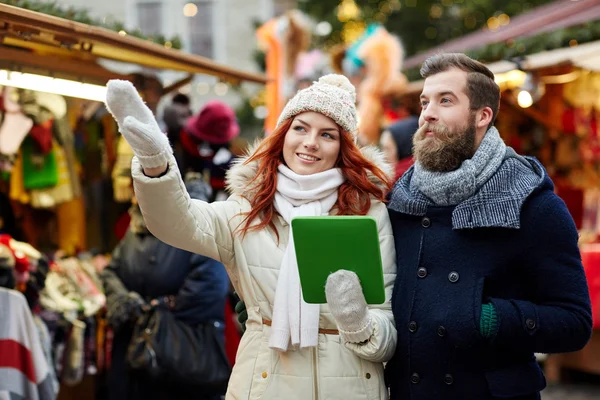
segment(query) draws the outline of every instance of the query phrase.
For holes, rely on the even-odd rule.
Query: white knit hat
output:
[[[285,121],[303,112],[312,111],[320,113],[330,118],[334,121],[343,129],[353,135],[355,141],[357,136],[356,95],[355,88],[345,76],[334,74],[329,74],[322,77],[316,82],[309,87],[299,91],[285,106],[277,122],[277,128]]]

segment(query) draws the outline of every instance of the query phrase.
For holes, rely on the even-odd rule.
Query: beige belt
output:
[[[336,329],[327,329],[319,328],[319,332],[320,334],[339,335],[339,331]],[[268,320],[263,318],[262,321],[263,324],[269,326],[273,325],[272,324],[272,321]]]

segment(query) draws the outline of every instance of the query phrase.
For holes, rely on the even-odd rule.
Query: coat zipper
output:
[[[319,398],[318,381],[318,371],[317,352],[317,348],[313,346],[312,350],[313,368],[313,387],[314,393],[313,398],[314,400],[318,400]]]

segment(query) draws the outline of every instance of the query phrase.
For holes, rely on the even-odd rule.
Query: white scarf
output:
[[[336,202],[338,195],[338,189],[345,179],[340,169],[336,168],[310,175],[298,175],[284,165],[280,165],[278,171],[277,191],[275,195],[275,207],[278,212],[290,226],[288,244],[283,257],[278,278],[275,296],[271,332],[268,347],[286,352],[290,341],[294,347],[298,345],[302,348],[318,345],[318,330],[320,306],[316,304],[307,304],[301,297],[301,289],[297,262],[291,226],[292,218],[300,216],[316,216],[327,215]]]

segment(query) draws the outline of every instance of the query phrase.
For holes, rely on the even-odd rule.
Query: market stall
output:
[[[114,125],[101,103],[104,99],[106,81],[112,78],[132,80],[150,107],[155,110],[161,97],[188,83],[194,74],[207,74],[233,85],[245,82],[263,84],[267,81],[263,75],[242,71],[219,64],[205,58],[173,49],[167,44],[161,45],[129,36],[124,32],[115,32],[11,6],[0,4],[0,86],[5,87],[4,99],[13,98],[15,111],[22,111],[18,117],[9,116],[11,123],[4,131],[20,124],[20,138],[7,145],[8,136],[4,134],[4,140],[0,146],[5,168],[11,169],[11,162],[16,160],[21,141],[28,138],[29,129],[44,130],[40,136],[46,138],[46,151],[42,154],[54,156],[53,143],[48,132],[60,125],[66,138],[56,141],[57,148],[66,146],[66,166],[73,181],[71,193],[62,192],[57,201],[41,196],[46,202],[39,202],[40,196],[34,197],[35,207],[53,210],[66,202],[71,213],[75,206],[70,200],[80,198],[81,189],[75,175],[84,180],[83,197],[90,197],[90,201],[106,189],[99,183],[122,165],[127,165],[130,154],[125,144],[121,143]],[[131,64],[148,69],[177,71],[186,75],[184,79],[164,87],[155,77],[138,74],[125,74],[108,67],[114,62]],[[69,244],[62,243],[61,248],[69,252],[90,247],[86,240],[85,228],[80,227],[58,237],[71,236],[74,241]],[[127,201],[131,196],[127,179],[113,176],[121,200]],[[27,194],[18,194],[13,183],[11,198],[23,204],[32,205]],[[63,225],[60,221],[74,219],[72,214],[68,217],[58,217],[58,231]],[[52,219],[52,214],[37,216],[36,221]],[[54,176],[50,181],[40,183],[43,188],[56,181]],[[99,201],[90,208],[104,208],[105,204]],[[33,112],[37,114],[32,123],[28,122]],[[92,247],[98,247],[98,241],[92,240]],[[108,235],[104,226],[102,235]],[[47,164],[54,167],[56,161]],[[69,123],[60,124],[63,119]],[[38,109],[32,111],[26,107]]]
[[[94,378],[103,372],[110,361],[111,332],[106,328],[102,313],[105,299],[97,275],[107,263],[106,255],[114,248],[122,215],[127,214],[132,193],[129,170],[131,151],[119,135],[115,122],[103,105],[107,79],[132,80],[154,112],[159,99],[191,81],[194,74],[209,74],[231,85],[247,82],[263,85],[267,80],[263,75],[237,70],[198,56],[129,36],[124,32],[115,32],[6,5],[0,3],[0,241],[3,246],[0,267],[0,285],[25,293],[35,322],[52,328],[44,343],[55,386],[61,384],[60,399],[92,398],[99,389]],[[181,72],[184,77],[180,81],[164,86],[155,75],[121,73],[112,66],[116,63],[136,64],[142,70]]]

